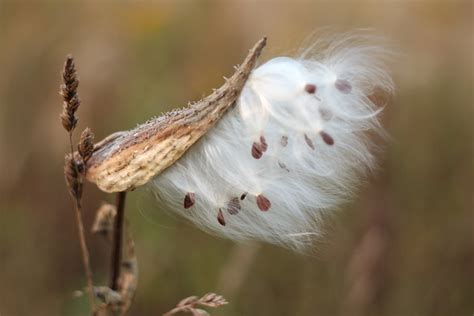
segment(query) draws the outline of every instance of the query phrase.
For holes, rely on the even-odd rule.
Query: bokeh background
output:
[[[231,304],[210,312],[215,315],[468,315],[474,314],[473,181],[473,5],[471,1],[384,1],[318,2],[288,1],[176,1],[133,4],[127,1],[88,2],[70,1],[28,2],[0,1],[0,315],[86,315],[88,310],[86,298],[74,298],[72,292],[85,284],[72,205],[64,184],[62,170],[63,156],[68,147],[67,137],[59,122],[61,100],[58,94],[61,67],[67,53],[75,56],[81,82],[79,92],[81,99],[79,130],[89,125],[99,139],[115,131],[131,128],[153,116],[201,97],[220,85],[258,39],[265,35],[270,39],[261,60],[280,54],[292,54],[314,32],[325,28],[337,32],[369,27],[388,39],[398,52],[391,68],[398,91],[384,112],[383,121],[392,138],[380,154],[380,169],[365,182],[359,195],[329,222],[327,237],[318,245],[314,256],[302,256],[273,246],[258,244],[238,245],[203,233],[180,219],[169,216],[146,190],[138,190],[128,196],[127,214],[135,239],[140,271],[139,287],[130,315],[160,315],[170,309],[183,297],[214,291],[225,296]],[[107,283],[109,249],[107,243],[87,233],[96,283]],[[88,184],[85,191],[85,222],[89,228],[100,201],[114,199]]]

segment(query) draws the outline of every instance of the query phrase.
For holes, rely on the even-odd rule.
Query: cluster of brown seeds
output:
[[[230,215],[237,215],[242,208],[240,202],[246,198],[249,193],[245,192],[239,197],[234,197],[230,199],[227,203],[225,208],[218,208],[217,218],[218,222],[223,226],[227,225],[226,224],[224,213],[223,209],[227,211]],[[270,200],[263,195],[259,193],[256,197],[256,203],[259,209],[265,212],[269,210],[271,206]],[[195,205],[196,200],[195,193],[191,192],[187,192],[184,198],[183,204],[183,208],[188,209]]]
[[[240,201],[245,200],[249,192],[245,192],[240,197],[234,197],[229,200],[224,208],[219,208],[217,214],[217,222],[223,226],[226,225],[223,209],[227,211],[231,215],[237,215],[241,209]],[[251,153],[252,157],[259,160],[268,149],[268,145],[264,136],[262,135],[258,140],[252,144]],[[269,210],[271,206],[270,200],[262,194],[258,194],[256,197],[256,203],[259,209],[264,212]],[[347,94],[351,92],[352,88],[351,84],[347,80],[337,79],[334,86],[342,93]],[[185,195],[183,204],[184,208],[188,209],[194,206],[196,200],[195,193],[189,192]],[[334,138],[325,131],[320,131],[319,134],[324,142],[328,145],[334,145]],[[305,91],[310,94],[316,94],[317,90],[317,86],[314,84],[307,84],[304,88]],[[315,145],[312,139],[306,134],[304,134],[305,141],[309,148],[315,151]],[[280,138],[280,143],[282,147],[286,147],[288,144],[288,136],[285,135]],[[278,163],[281,168],[289,172],[290,171],[283,162],[279,161]]]

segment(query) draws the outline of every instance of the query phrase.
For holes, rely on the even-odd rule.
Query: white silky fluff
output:
[[[206,231],[237,240],[257,239],[302,251],[316,238],[321,235],[323,219],[354,192],[355,187],[367,171],[374,166],[374,159],[370,151],[371,144],[365,133],[372,130],[381,132],[377,116],[380,110],[369,98],[376,89],[391,93],[393,89],[392,80],[384,68],[385,50],[367,37],[343,37],[336,39],[319,41],[296,58],[278,57],[270,60],[254,70],[247,81],[235,107],[227,112],[217,124],[177,162],[151,182],[152,190],[176,213],[187,218]]]

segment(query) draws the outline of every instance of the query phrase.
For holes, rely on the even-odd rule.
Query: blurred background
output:
[[[59,95],[60,73],[66,54],[72,53],[75,57],[80,79],[79,94],[82,100],[78,130],[91,126],[98,140],[117,130],[129,129],[153,116],[200,98],[223,83],[222,76],[231,74],[253,44],[265,34],[269,40],[261,62],[277,55],[294,53],[313,32],[327,27],[336,32],[368,27],[387,38],[398,51],[392,70],[398,92],[383,114],[384,124],[392,137],[380,154],[380,170],[365,182],[357,198],[329,221],[327,237],[317,247],[314,256],[303,256],[272,246],[260,244],[239,245],[205,234],[182,220],[169,216],[146,190],[137,190],[128,196],[126,213],[135,238],[140,274],[138,289],[130,315],[160,315],[170,309],[183,297],[214,291],[225,296],[231,303],[212,311],[213,315],[470,315],[474,312],[473,179],[473,5],[471,1],[386,1],[317,2],[316,1],[178,1],[131,4],[127,1],[62,1],[0,1],[0,315],[86,315],[88,310],[87,298],[73,298],[73,291],[85,285],[72,204],[63,180],[63,156],[68,147],[67,136],[60,124],[61,99]],[[114,197],[101,192],[92,185],[85,187],[84,214],[95,280],[99,285],[107,283],[110,251],[107,243],[88,232],[101,201],[113,201]]]

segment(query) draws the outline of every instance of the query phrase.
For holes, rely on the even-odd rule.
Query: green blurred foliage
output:
[[[68,148],[66,135],[58,121],[61,103],[58,93],[61,66],[67,53],[75,56],[81,82],[79,92],[82,100],[79,128],[91,127],[99,140],[115,130],[126,129],[174,107],[180,107],[205,95],[223,82],[222,76],[232,74],[232,66],[239,63],[256,40],[265,35],[270,39],[262,61],[278,54],[291,54],[315,31],[327,27],[334,32],[370,27],[387,38],[397,51],[392,68],[398,91],[384,113],[384,123],[391,136],[380,156],[380,168],[364,186],[358,197],[328,223],[330,228],[313,256],[302,256],[268,245],[239,245],[207,235],[178,218],[169,216],[147,191],[141,189],[129,195],[127,214],[135,237],[140,271],[139,289],[130,315],[159,315],[170,309],[183,297],[217,291],[229,299],[231,304],[212,312],[217,315],[341,315],[470,315],[474,312],[473,195],[473,7],[470,1],[311,2],[307,1],[215,1],[183,2],[98,2],[60,1],[0,2],[0,315],[83,315],[87,313],[86,298],[72,298],[72,292],[85,284],[71,202],[64,185],[62,172],[63,154]],[[96,283],[106,283],[109,251],[107,243],[87,234]],[[85,222],[89,227],[100,200],[114,200],[88,184],[85,193]],[[362,255],[367,235],[370,241],[383,245],[372,270],[370,258]],[[350,268],[359,257],[366,258],[361,270]],[[366,287],[354,287],[360,279],[366,280]],[[355,292],[363,298],[352,299]]]

